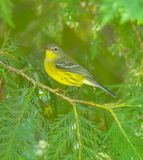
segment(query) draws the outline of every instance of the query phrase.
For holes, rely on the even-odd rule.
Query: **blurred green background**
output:
[[[14,67],[22,71],[35,80],[52,88],[59,88],[66,91],[67,96],[94,102],[103,106],[108,106],[115,114],[115,118],[109,110],[94,107],[77,104],[75,109],[67,102],[44,89],[39,87],[33,88],[32,84],[26,79],[14,73],[10,72],[4,66],[0,65],[0,151],[0,159],[11,160],[82,160],[139,160],[143,159],[142,146],[143,148],[143,116],[142,118],[143,110],[143,73],[143,8],[143,0],[80,0],[0,0],[0,61],[6,64]],[[82,86],[78,94],[76,88],[68,88],[56,82],[46,74],[43,63],[44,59],[44,48],[49,44],[57,44],[68,54],[72,57],[97,78],[99,82],[114,92],[118,96],[114,98],[99,89],[94,89],[89,86]]]
[[[60,45],[67,54],[69,54],[75,59],[82,65],[86,68],[102,82],[107,85],[111,84],[120,83],[124,80],[124,73],[121,68],[120,63],[122,60],[120,56],[113,51],[109,50],[114,41],[114,33],[113,27],[115,28],[117,26],[110,26],[106,28],[102,31],[98,31],[100,27],[100,22],[98,22],[101,15],[98,15],[97,8],[99,2],[89,1],[67,1],[69,2],[63,1],[14,1],[12,5],[9,0],[7,1],[6,6],[7,13],[3,12],[4,16],[3,18],[6,18],[5,22],[9,24],[12,28],[9,34],[14,38],[19,50],[15,51],[18,56],[25,57],[30,54],[38,57],[42,57],[42,53],[44,49],[48,44],[55,43]],[[4,36],[9,29],[5,24],[1,22],[1,33],[0,38],[2,44]],[[39,64],[44,62],[39,60]],[[11,10],[12,14],[9,14]],[[121,67],[125,67],[125,65]]]

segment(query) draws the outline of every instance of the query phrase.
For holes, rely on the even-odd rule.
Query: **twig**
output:
[[[76,148],[79,150],[78,155],[78,160],[82,160],[82,147],[81,136],[80,131],[79,118],[78,113],[76,107],[76,103],[74,102],[70,102],[73,108],[74,113],[75,117],[76,126],[77,130],[76,129],[77,133],[78,147],[80,148]]]
[[[128,137],[126,133],[122,127],[121,123],[120,122],[117,118],[117,117],[114,112],[110,109],[109,110],[109,111],[113,117],[121,131],[123,135],[126,139],[128,143],[129,143],[131,147],[138,156],[140,159],[141,160],[142,158],[141,157],[132,143]]]
[[[0,60],[0,65],[1,65],[7,69],[7,70],[15,73],[23,77],[32,83],[34,86],[35,87],[37,86],[47,90],[64,99],[65,100],[67,100],[70,104],[74,105],[76,103],[84,104],[85,105],[92,106],[107,110],[112,115],[114,119],[121,131],[124,136],[129,144],[130,144],[131,148],[135,151],[140,159],[141,159],[141,157],[132,143],[128,137],[126,133],[122,127],[121,124],[116,115],[113,111],[113,109],[109,108],[106,106],[94,103],[95,102],[83,101],[85,100],[72,99],[69,97],[68,97],[61,93],[58,93],[56,89],[53,89],[48,86],[44,85],[43,84],[36,81],[23,72],[22,70],[18,69],[6,64]],[[80,139],[80,135],[78,135],[79,142],[81,142]],[[80,150],[79,155],[79,160],[81,156],[81,155]],[[77,119],[77,114],[76,117]]]
[[[34,85],[34,87],[38,86],[39,87],[47,90],[51,92],[52,93],[53,93],[58,96],[70,102],[80,103],[83,104],[91,106],[97,106],[97,107],[105,109],[106,107],[101,106],[103,105],[96,104],[93,102],[89,102],[81,100],[75,99],[73,99],[64,95],[64,94],[57,92],[57,89],[50,88],[50,87],[40,83],[36,81],[30,77],[21,70],[13,67],[4,63],[5,62],[0,61],[0,65],[4,66],[7,70],[15,73],[23,77],[29,81]]]

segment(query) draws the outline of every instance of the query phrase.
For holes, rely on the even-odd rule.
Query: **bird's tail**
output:
[[[98,83],[94,77],[88,77],[90,78],[86,78],[84,81],[84,84],[90,85],[96,87],[100,88],[101,89],[107,93],[114,97],[116,97],[116,95],[108,89],[99,83]]]

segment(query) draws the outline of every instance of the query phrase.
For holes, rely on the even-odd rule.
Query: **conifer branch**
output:
[[[82,145],[80,131],[79,119],[78,114],[76,107],[76,103],[74,102],[70,102],[73,107],[74,114],[75,116],[76,125],[77,131],[76,129],[77,133],[78,145],[79,148],[76,148],[79,150],[78,159],[78,160],[82,160]]]
[[[137,151],[130,139],[128,137],[121,124],[116,115],[113,111],[112,109],[108,108],[106,108],[110,113],[113,117],[118,126],[126,140],[134,151],[136,153],[140,160],[142,160],[142,158],[138,152]]]
[[[116,115],[113,111],[114,110],[106,106],[94,103],[94,102],[87,101],[75,99],[73,99],[64,95],[64,94],[57,92],[57,89],[50,88],[50,87],[36,81],[30,77],[21,70],[13,67],[4,63],[4,62],[0,60],[0,65],[6,68],[9,72],[13,72],[21,76],[26,79],[33,84],[34,87],[36,87],[36,86],[47,90],[52,93],[53,93],[58,96],[64,99],[65,100],[66,100],[71,104],[72,104],[74,110],[75,114],[76,122],[78,124],[76,124],[78,128],[77,134],[79,143],[81,143],[80,137],[80,133],[78,119],[78,115],[76,114],[77,112],[74,108],[76,108],[75,105],[77,103],[83,104],[89,106],[97,107],[108,111],[113,117],[118,126],[126,140],[134,151],[138,156],[141,160],[141,158],[139,154],[135,148],[133,144],[128,137],[121,124]],[[80,145],[79,156],[79,160],[81,159],[81,144],[78,145]]]
[[[34,87],[38,86],[39,87],[47,90],[52,93],[53,93],[58,96],[68,101],[68,102],[72,102],[79,103],[91,106],[96,106],[100,108],[105,109],[106,107],[101,106],[103,105],[96,104],[93,102],[87,101],[89,102],[85,101],[76,99],[73,99],[64,95],[64,94],[58,92],[57,89],[54,89],[50,87],[36,81],[23,72],[21,69],[18,69],[6,64],[2,61],[0,59],[0,65],[4,66],[7,70],[7,71],[16,73],[17,74],[23,77],[33,84]]]
[[[18,127],[19,127],[25,113],[27,109],[27,107],[28,106],[24,105],[23,110],[22,108],[21,112],[17,118],[17,119],[14,125],[15,125],[13,131],[11,135],[11,138],[9,139],[8,146],[6,152],[6,153],[10,153],[12,149],[13,145],[14,142],[16,137],[16,133],[18,129]],[[24,102],[25,104],[29,102],[32,96],[33,96],[34,90],[33,88],[28,94]],[[9,159],[10,157],[10,155],[8,154],[4,155],[6,156],[5,159]]]

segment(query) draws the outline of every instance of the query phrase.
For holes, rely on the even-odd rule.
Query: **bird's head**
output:
[[[60,57],[62,52],[60,48],[56,45],[52,44],[53,45],[48,45],[45,49],[45,57],[47,60],[48,61],[52,61]]]

